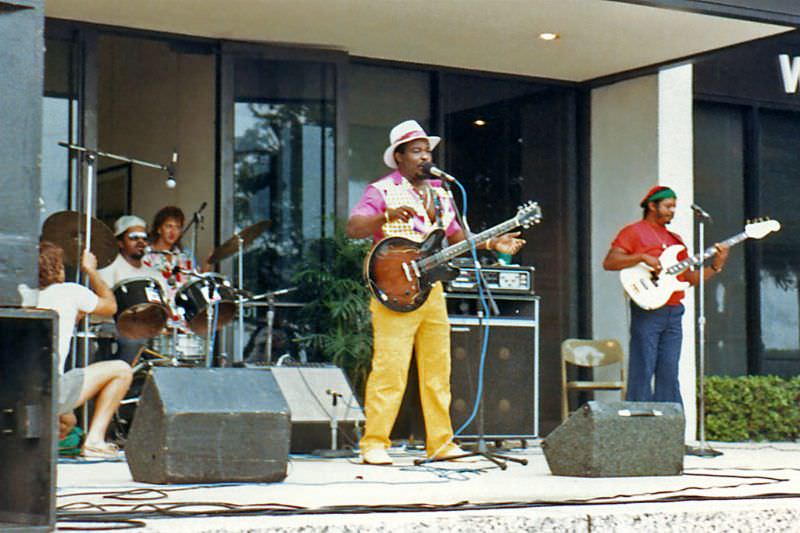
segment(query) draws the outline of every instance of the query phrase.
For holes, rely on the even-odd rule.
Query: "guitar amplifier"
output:
[[[530,266],[494,266],[490,267],[482,267],[481,272],[486,283],[493,294],[528,295],[534,295],[534,274],[535,268]],[[470,294],[479,293],[476,281],[476,269],[472,267],[460,267],[460,272],[457,278],[445,284],[445,291],[449,293],[466,293]]]

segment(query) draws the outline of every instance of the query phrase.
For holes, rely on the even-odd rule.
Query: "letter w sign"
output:
[[[797,92],[800,81],[800,57],[796,56],[792,58],[787,54],[779,54],[779,61],[784,89],[787,94],[793,94]]]

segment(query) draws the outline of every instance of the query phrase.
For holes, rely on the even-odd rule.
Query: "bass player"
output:
[[[630,305],[631,310],[628,379],[626,399],[632,401],[682,402],[678,379],[679,363],[682,339],[683,291],[675,291],[663,307],[647,311],[631,300]],[[675,192],[670,187],[656,186],[648,191],[640,204],[643,210],[643,219],[623,227],[614,240],[603,264],[605,270],[616,271],[644,263],[658,276],[662,268],[658,258],[666,248],[673,245],[684,246],[677,259],[682,260],[688,256],[682,239],[678,234],[670,231],[665,227],[673,220],[677,198]],[[716,253],[710,266],[698,270],[685,272],[678,278],[695,286],[699,281],[700,271],[706,280],[721,272],[728,257],[729,247],[715,243]]]

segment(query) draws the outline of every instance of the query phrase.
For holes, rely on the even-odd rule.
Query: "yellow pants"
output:
[[[371,373],[368,378],[365,397],[365,432],[360,442],[362,452],[377,448],[387,448],[391,445],[389,437],[397,416],[407,384],[409,367],[413,351],[416,355],[420,387],[420,396],[426,431],[426,448],[428,455],[448,450],[453,444],[439,450],[453,435],[449,411],[451,397],[450,386],[450,332],[445,300],[441,283],[436,283],[427,300],[418,310],[406,313],[392,311],[373,298],[370,305],[374,339],[374,348]]]

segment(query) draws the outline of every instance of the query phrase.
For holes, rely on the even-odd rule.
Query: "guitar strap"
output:
[[[434,197],[435,220],[437,227],[438,227],[444,230],[443,219],[443,210],[440,197],[438,193],[434,189],[433,193]],[[445,237],[444,241],[444,245],[447,246],[447,238]]]

